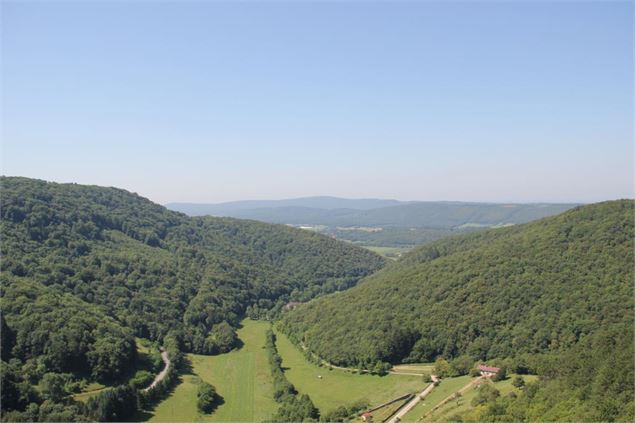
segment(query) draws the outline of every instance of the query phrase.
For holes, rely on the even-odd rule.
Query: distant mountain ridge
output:
[[[556,204],[543,203],[525,204],[499,203],[435,202],[403,202],[395,200],[367,199],[346,199],[331,197],[309,197],[286,200],[248,201],[214,204],[169,203],[165,207],[191,215],[213,215],[265,221],[271,223],[324,225],[334,227],[374,226],[393,227],[455,228],[464,225],[491,226],[523,223],[561,213],[580,204]]]
[[[248,200],[218,203],[185,203],[175,202],[164,205],[170,209],[175,211],[179,211],[192,216],[201,215],[226,215],[223,213],[230,213],[247,210],[252,210],[291,207],[332,210],[337,209],[367,210],[376,208],[387,207],[410,203],[410,202],[387,199],[352,199],[327,196],[314,196],[289,199],[273,200]]]

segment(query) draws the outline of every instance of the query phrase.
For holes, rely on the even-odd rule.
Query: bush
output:
[[[467,375],[473,367],[475,361],[468,355],[461,355],[453,360],[450,364],[450,368],[449,375],[453,377]]]
[[[122,385],[111,389],[107,389],[97,396],[88,400],[86,407],[89,415],[93,420],[101,422],[108,421],[126,421],[134,415],[138,408],[138,399],[136,390],[131,385]]]
[[[469,376],[474,377],[480,376],[480,370],[476,367],[472,367],[469,372]]]
[[[219,401],[219,396],[216,391],[215,387],[205,382],[201,381],[198,386],[197,399],[197,406],[198,410],[204,413],[209,413],[213,411],[216,407]]]
[[[484,383],[479,386],[477,395],[472,399],[471,404],[472,406],[476,406],[492,402],[496,400],[500,396],[500,392],[489,383]]]
[[[446,377],[449,375],[450,371],[450,366],[449,364],[444,358],[440,357],[435,361],[434,372],[436,376],[441,378]]]
[[[512,385],[517,388],[522,388],[525,386],[525,382],[523,378],[520,376],[516,376],[512,382]]]
[[[507,379],[507,370],[505,366],[502,366],[499,371],[493,376],[492,380],[495,381],[501,381]]]
[[[136,372],[135,376],[131,379],[129,383],[137,389],[142,389],[150,385],[154,379],[153,375],[149,372],[145,370],[141,370]]]

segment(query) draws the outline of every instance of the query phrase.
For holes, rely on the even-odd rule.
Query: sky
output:
[[[633,4],[629,1],[532,1],[371,2],[355,1],[233,1],[1,1],[2,138],[2,174],[57,181],[122,187],[158,202],[217,202],[246,199],[273,199],[320,195],[361,198],[511,202],[590,202],[635,196],[633,166]]]

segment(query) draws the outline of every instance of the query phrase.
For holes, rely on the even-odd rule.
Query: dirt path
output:
[[[161,372],[157,375],[149,387],[142,390],[145,392],[147,392],[154,388],[157,384],[163,380],[167,374],[170,366],[170,361],[167,352],[162,347],[161,352],[161,357],[165,365]]]
[[[416,395],[391,418],[387,423],[396,423],[402,419],[405,414],[406,414],[413,408],[422,400],[433,390],[438,379],[435,375],[431,375],[432,381],[420,394]]]
[[[448,402],[456,398],[456,394],[458,393],[462,395],[476,384],[483,380],[482,375],[472,380],[457,391],[453,393],[446,398],[440,402],[420,419],[419,421],[428,416],[435,411]]]

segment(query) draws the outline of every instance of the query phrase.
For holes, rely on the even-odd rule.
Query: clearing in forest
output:
[[[393,375],[379,376],[367,374],[359,374],[344,370],[338,369],[329,370],[329,368],[308,362],[301,351],[293,345],[285,335],[277,331],[277,346],[287,378],[301,394],[308,394],[321,413],[325,414],[342,405],[349,405],[358,400],[365,399],[373,406],[378,405],[407,393],[419,392],[427,385],[421,376],[405,375]]]
[[[273,416],[278,406],[273,399],[273,387],[270,369],[264,345],[266,332],[270,323],[246,319],[242,324],[242,328],[238,330],[238,336],[244,344],[240,350],[214,356],[188,354],[192,367],[192,372],[181,376],[183,380],[167,399],[158,404],[152,412],[151,422],[198,421],[225,422],[260,422]],[[224,401],[212,414],[199,414],[196,406],[198,377],[215,386]]]

